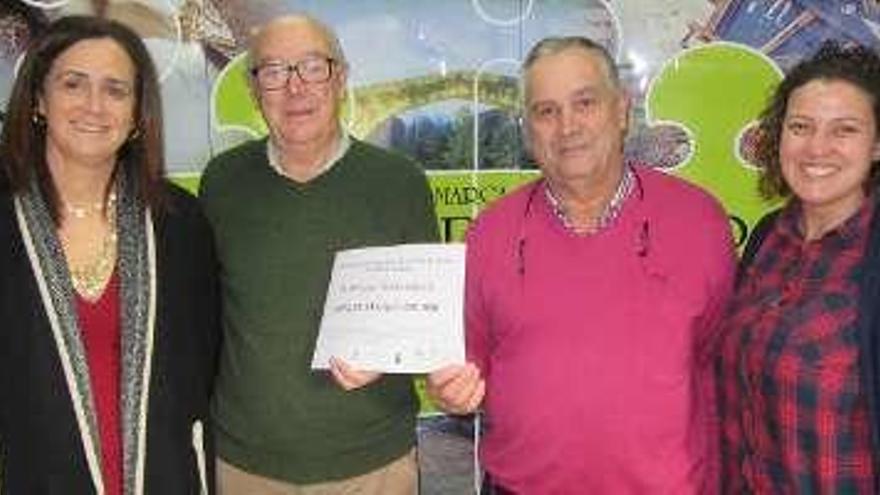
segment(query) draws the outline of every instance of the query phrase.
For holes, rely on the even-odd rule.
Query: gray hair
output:
[[[559,37],[547,37],[537,42],[529,51],[522,65],[521,69],[523,84],[523,97],[525,97],[526,81],[525,75],[538,60],[571,49],[577,49],[592,54],[598,55],[604,64],[606,74],[610,83],[616,88],[620,88],[621,84],[616,62],[606,47],[591,39],[581,36],[563,36]]]
[[[327,24],[315,17],[305,13],[298,13],[276,18],[251,32],[248,47],[248,66],[252,68],[255,61],[256,50],[261,40],[263,33],[269,28],[279,24],[291,24],[300,23],[305,24],[317,30],[328,43],[330,50],[330,55],[338,65],[348,70],[348,63],[338,36],[332,28]]]

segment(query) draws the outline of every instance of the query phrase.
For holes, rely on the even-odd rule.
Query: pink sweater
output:
[[[716,201],[696,187],[662,173],[639,168],[640,181],[612,226],[594,235],[580,238],[566,231],[551,210],[541,189],[529,196],[535,185],[530,184],[502,199],[480,215],[468,234],[467,313],[467,351],[487,379],[485,435],[480,449],[483,465],[501,485],[527,495],[596,493],[621,494],[704,494],[717,492],[718,455],[712,367],[716,321],[731,289],[734,258],[728,219]]]

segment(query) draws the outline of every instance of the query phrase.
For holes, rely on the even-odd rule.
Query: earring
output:
[[[131,132],[128,138],[128,142],[132,142],[136,140],[140,137],[140,129],[138,128],[134,128]]]
[[[46,125],[46,121],[44,116],[35,111],[32,115],[32,119],[31,119],[34,126],[39,127],[45,127]]]

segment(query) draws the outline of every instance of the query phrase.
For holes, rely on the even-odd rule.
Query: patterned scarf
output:
[[[149,211],[138,194],[135,181],[122,171],[115,185],[117,192],[117,268],[120,279],[121,347],[120,410],[123,456],[123,490],[126,495],[142,494],[146,427],[147,395],[150,376],[150,360],[155,310],[155,270],[152,223]],[[78,321],[73,287],[55,225],[37,184],[34,180],[28,191],[16,198],[16,212],[31,264],[39,286],[43,305],[51,326],[76,416],[87,461],[98,495],[103,495],[104,490],[101,472],[100,438],[86,355]]]

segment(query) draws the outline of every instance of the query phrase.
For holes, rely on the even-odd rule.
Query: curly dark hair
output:
[[[779,156],[781,137],[788,104],[792,93],[799,88],[815,80],[836,81],[847,82],[858,88],[870,98],[874,116],[876,130],[880,136],[880,58],[874,50],[860,45],[844,46],[832,40],[824,43],[814,55],[794,66],[777,87],[760,117],[756,150],[756,160],[763,171],[759,183],[759,190],[762,196],[769,199],[789,196],[791,191],[782,174]],[[865,186],[869,188],[878,181],[878,161],[872,164],[871,176]]]

